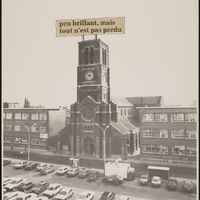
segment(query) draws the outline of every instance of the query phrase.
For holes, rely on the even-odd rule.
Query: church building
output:
[[[112,99],[111,96],[109,58],[109,46],[99,39],[96,38],[92,40],[84,40],[78,43],[78,58],[79,58],[77,70],[77,99],[75,103],[71,105],[70,115],[71,119],[69,135],[70,147],[71,156],[84,157],[90,157],[103,158],[105,155],[108,159],[114,156],[121,156],[124,160],[129,155],[133,155],[139,152],[139,128],[132,124],[129,119],[132,114],[132,109],[133,105],[126,99],[120,100]]]

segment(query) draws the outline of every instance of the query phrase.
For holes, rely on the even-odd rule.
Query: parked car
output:
[[[23,192],[19,191],[17,191],[17,195],[16,196],[11,198],[10,200],[25,200],[29,197],[26,196],[30,196],[29,195]]]
[[[14,190],[14,188],[18,186],[18,185],[24,181],[26,180],[22,178],[13,178],[13,180],[7,184],[4,188],[7,190],[5,191],[10,191]]]
[[[45,181],[40,181],[40,182],[35,184],[35,186],[29,191],[32,193],[34,193],[38,195],[42,193],[44,191],[49,187],[49,183]]]
[[[72,197],[74,193],[73,189],[71,188],[64,188],[52,199],[55,200],[66,200]]]
[[[48,166],[46,167],[41,170],[40,171],[41,176],[42,175],[46,175],[55,171],[56,170],[52,167],[54,166]]]
[[[56,171],[57,176],[58,175],[63,175],[67,173],[67,171],[71,168],[67,167],[62,167],[60,168]]]
[[[123,183],[123,178],[119,177],[121,176],[116,175],[112,175],[110,176],[104,176],[103,181],[104,183],[109,184],[110,183],[114,185],[119,185]]]
[[[115,193],[113,192],[106,192],[108,191],[105,192],[101,195],[100,200],[114,200],[115,198]]]
[[[53,183],[55,184],[51,184],[48,189],[43,192],[42,195],[43,196],[47,196],[45,197],[51,198],[57,194],[62,190],[62,185],[61,184]]]
[[[22,161],[14,165],[14,169],[21,169],[29,162],[26,161]]]
[[[152,179],[151,184],[152,186],[157,187],[161,187],[162,182],[162,178],[158,176],[154,176]]]
[[[36,168],[37,171],[39,171],[43,169],[49,165],[46,163],[40,163]]]
[[[14,153],[16,157],[27,157],[28,153],[28,151],[24,149],[19,149],[14,152]]]
[[[193,182],[189,180],[186,180],[182,182],[184,183],[183,186],[183,190],[187,192],[192,192],[194,190],[194,186]]]
[[[37,198],[37,194],[33,193],[28,193],[26,197],[26,200],[36,200]]]
[[[4,167],[5,165],[9,165],[11,162],[11,160],[4,159],[3,162]]]
[[[12,177],[6,177],[4,178],[3,179],[3,186],[4,186],[11,182],[13,179]]]
[[[91,171],[87,168],[81,168],[78,176],[80,178],[84,178],[88,176],[89,176],[90,172]]]
[[[73,177],[79,174],[79,170],[80,171],[78,167],[72,167],[74,168],[70,168],[67,172],[67,174],[69,177]]]
[[[94,199],[94,193],[93,192],[85,191],[86,192],[82,192],[76,200],[90,200]]]
[[[27,163],[24,167],[25,170],[32,170],[36,168],[39,164],[39,163],[31,161]]]
[[[130,200],[132,198],[130,196],[122,195],[121,194],[118,198],[118,200]]]
[[[3,200],[9,200],[13,198],[18,196],[19,192],[20,191],[15,191],[13,192],[9,192],[3,195]]]
[[[90,172],[90,173],[87,179],[90,183],[90,181],[95,181],[96,180],[100,177],[100,173],[97,171],[94,171]]]
[[[140,185],[147,185],[148,184],[150,180],[148,175],[144,174],[142,176],[141,174],[139,181]]]
[[[14,188],[20,191],[24,191],[22,192],[29,191],[32,187],[33,189],[34,185],[33,182],[29,181],[25,181],[21,183],[16,187]]]
[[[177,188],[178,183],[176,179],[172,178],[170,178],[168,179],[167,188],[169,190],[176,190]]]

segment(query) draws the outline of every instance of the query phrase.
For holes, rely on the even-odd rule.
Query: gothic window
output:
[[[106,50],[104,49],[102,49],[102,61],[105,66],[106,64]]]
[[[91,64],[94,63],[94,47],[91,47],[90,50],[90,62]]]
[[[88,64],[89,62],[89,49],[87,48],[85,48],[84,55],[84,64]]]

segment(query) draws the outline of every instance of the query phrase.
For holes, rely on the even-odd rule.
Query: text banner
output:
[[[88,35],[93,35],[112,34],[120,34],[125,33],[125,17],[111,17],[107,18],[101,18],[81,19],[66,19],[56,20],[56,36],[59,37],[73,36]]]

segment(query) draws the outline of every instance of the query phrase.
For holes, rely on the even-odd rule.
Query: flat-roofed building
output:
[[[183,107],[181,106],[162,106],[158,107],[137,107],[139,114],[140,140],[140,153],[142,158],[153,158],[179,160],[192,161],[196,161],[197,143],[197,113],[196,107],[190,106]]]
[[[3,146],[10,146],[11,148],[18,147],[22,147],[27,148],[28,144],[28,136],[30,130],[30,136],[31,148],[44,149],[48,148],[48,142],[49,138],[58,133],[65,125],[65,112],[60,109],[56,108],[32,108],[34,107],[26,108],[16,108],[3,108]]]

